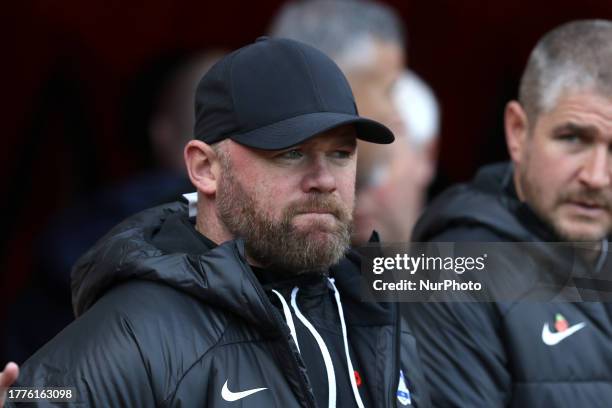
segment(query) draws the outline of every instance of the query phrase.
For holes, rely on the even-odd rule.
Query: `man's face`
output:
[[[324,270],[339,261],[348,247],[354,202],[354,190],[356,166],[356,135],[353,126],[344,126],[323,133],[299,145],[281,151],[268,151],[249,148],[230,141],[227,146],[227,151],[220,157],[223,172],[217,191],[217,208],[220,219],[234,236],[244,238],[248,256],[260,265],[296,274]]]
[[[423,183],[415,180],[416,174],[420,174],[419,166],[412,156],[417,156],[405,134],[405,126],[394,103],[393,94],[394,86],[404,70],[405,56],[401,46],[392,42],[374,41],[374,57],[369,65],[346,72],[348,80],[352,88],[360,115],[379,121],[391,129],[396,135],[396,141],[390,145],[375,145],[367,142],[359,143],[360,156],[358,167],[358,177],[363,187],[359,189],[356,204],[353,244],[365,244],[375,228],[380,234],[384,241],[404,241],[408,239],[414,216],[419,211],[424,191]]]
[[[352,241],[354,245],[361,245],[366,244],[374,229],[379,233],[381,241],[387,243],[409,242],[413,225],[424,206],[426,190],[432,175],[432,167],[430,159],[426,152],[413,145],[403,130],[393,129],[396,139],[391,145],[382,146],[377,156],[361,162],[363,148],[360,144],[360,159],[357,176],[357,196]],[[371,154],[371,150],[366,150],[366,155]]]
[[[369,64],[356,68],[347,70],[346,75],[352,89],[360,115],[380,122],[388,126],[398,125],[400,121],[399,114],[394,106],[392,93],[394,85],[401,75],[404,68],[404,53],[401,47],[394,43],[374,40],[373,56]]]
[[[612,99],[591,91],[581,91],[563,94],[552,110],[539,116],[525,140],[519,162],[515,161],[517,172],[516,179],[519,196],[531,206],[539,216],[551,225],[561,238],[570,241],[599,241],[612,231]]]

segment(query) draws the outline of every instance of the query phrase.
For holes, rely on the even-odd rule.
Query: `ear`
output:
[[[529,125],[526,113],[518,101],[512,101],[507,104],[505,111],[504,118],[505,133],[507,146],[511,158],[515,165],[520,163],[524,154],[526,148],[527,139],[529,131]]]
[[[184,151],[185,162],[190,180],[199,192],[208,195],[215,195],[220,172],[219,163],[217,155],[211,146],[199,140],[191,140],[186,145]]]

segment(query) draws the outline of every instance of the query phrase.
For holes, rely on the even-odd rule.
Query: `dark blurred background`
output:
[[[197,51],[216,49],[232,49],[245,45],[266,32],[271,19],[283,2],[270,0],[252,1],[88,1],[66,0],[54,2],[46,1],[6,2],[1,20],[8,33],[3,60],[4,117],[3,146],[0,155],[2,199],[2,232],[0,240],[0,343],[11,336],[4,323],[8,314],[25,325],[44,325],[53,323],[36,321],[36,306],[23,294],[33,286],[68,303],[70,294],[48,282],[37,281],[32,271],[46,262],[41,253],[54,248],[44,236],[64,209],[78,206],[80,228],[86,231],[90,227],[88,205],[105,205],[98,193],[149,170],[154,159],[146,132],[147,122],[162,87],[161,82],[177,63]],[[530,50],[541,35],[562,22],[580,18],[612,18],[612,2],[602,0],[512,1],[386,1],[400,13],[408,30],[408,65],[432,86],[442,106],[442,122],[438,176],[434,192],[452,183],[468,179],[481,164],[506,159],[501,118],[505,103],[516,95],[518,80]],[[94,227],[90,235],[100,234]]]

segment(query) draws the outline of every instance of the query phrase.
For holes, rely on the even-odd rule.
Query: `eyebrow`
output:
[[[553,134],[557,135],[561,133],[568,132],[577,133],[583,135],[590,136],[594,136],[598,134],[598,128],[592,125],[586,125],[580,124],[573,122],[568,122],[558,126],[553,129]]]
[[[357,142],[358,137],[355,131],[355,133],[347,129],[339,134],[338,135],[339,137],[344,138],[345,138],[352,143],[354,141],[355,145]]]
[[[346,137],[346,140],[341,144],[346,145],[356,146],[357,144],[357,138],[355,137],[350,137],[349,135],[345,135],[341,137]]]

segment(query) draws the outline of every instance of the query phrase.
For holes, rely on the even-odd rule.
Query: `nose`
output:
[[[310,193],[314,192],[323,193],[332,193],[337,189],[336,178],[330,169],[330,164],[322,157],[312,158],[311,164],[310,162],[306,173],[302,180],[302,188],[304,192]]]
[[[591,188],[597,189],[609,186],[611,181],[611,160],[610,160],[607,146],[597,146],[587,160],[580,172],[580,181],[584,184]]]

